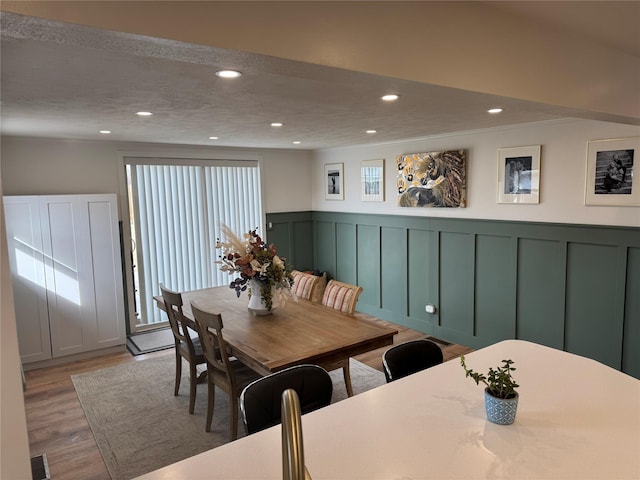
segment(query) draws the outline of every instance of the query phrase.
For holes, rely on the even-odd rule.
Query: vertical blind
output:
[[[178,292],[228,284],[231,279],[228,274],[221,272],[215,262],[220,254],[215,248],[216,240],[221,237],[221,225],[226,225],[239,236],[261,225],[262,211],[259,169],[256,161],[228,162],[197,162],[193,164],[182,160],[177,164],[158,164],[142,163],[137,159],[127,159],[127,166],[132,236],[135,246],[132,258],[134,269],[134,282],[136,291],[137,327],[167,321],[153,302],[153,296],[160,293],[159,284]]]

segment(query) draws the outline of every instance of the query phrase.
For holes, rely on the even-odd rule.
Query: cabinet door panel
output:
[[[78,207],[74,197],[46,197],[41,200],[41,217],[43,225],[43,244],[46,254],[45,258],[47,285],[49,290],[49,314],[52,350],[54,357],[86,351],[85,345],[90,339],[86,328],[87,318],[83,306],[87,296],[86,291],[92,288],[92,282],[83,274],[87,267],[83,262],[82,241],[83,235],[82,218],[78,211]]]
[[[125,340],[125,321],[120,242],[116,195],[69,195],[4,197],[6,223],[20,350],[23,364],[124,344]]]
[[[120,241],[116,203],[114,197],[106,198],[102,196],[89,201],[88,205],[90,244],[90,259],[93,269],[95,297],[96,345],[101,348],[124,343],[125,331],[124,305],[120,246]]]
[[[48,359],[52,357],[50,338],[45,277],[45,268],[41,236],[38,203],[38,197],[4,197],[4,203],[9,259],[12,280],[18,339],[20,355],[24,364]]]

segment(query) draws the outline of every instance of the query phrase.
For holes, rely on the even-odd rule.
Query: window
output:
[[[216,241],[221,235],[221,225],[225,224],[238,235],[262,225],[262,211],[259,167],[257,161],[230,161],[170,160],[125,158],[131,224],[132,252],[132,271],[135,299],[136,324],[133,329],[166,321],[152,299],[159,294],[159,284],[178,291],[183,291],[225,285],[230,281],[229,275],[220,271],[215,263],[218,253],[215,248]]]

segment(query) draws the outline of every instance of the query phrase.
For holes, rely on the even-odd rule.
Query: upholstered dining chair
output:
[[[359,286],[347,284],[336,280],[330,280],[325,289],[322,299],[322,304],[328,307],[341,311],[350,315],[354,313],[357,302],[363,288]]]
[[[335,309],[345,313],[349,315],[353,315],[359,296],[364,288],[359,286],[348,284],[335,280],[330,280],[325,289],[322,300],[322,304],[327,307]],[[332,365],[322,365],[328,370],[332,370],[338,368],[342,368],[348,397],[353,396],[353,391],[350,376],[349,359],[347,359]]]
[[[238,421],[238,403],[239,397],[244,387],[260,377],[260,375],[236,359],[230,358],[229,351],[223,336],[223,324],[221,315],[203,310],[195,302],[191,302],[192,312],[195,320],[204,354],[206,359],[208,376],[208,390],[207,413],[205,431],[210,432],[214,409],[215,393],[216,386],[228,395],[230,408],[230,441],[237,439]]]
[[[178,395],[181,381],[182,371],[182,359],[185,359],[189,365],[189,380],[190,384],[189,397],[189,413],[193,415],[196,395],[196,385],[204,380],[205,372],[198,376],[197,371],[197,365],[206,363],[198,336],[192,338],[190,334],[191,330],[185,322],[183,311],[183,303],[181,294],[160,285],[161,292],[164,302],[166,312],[173,335],[175,343],[176,370],[175,379],[174,396]]]
[[[439,346],[435,343],[427,339],[421,339],[407,342],[389,348],[383,355],[383,366],[387,383],[439,364],[443,363],[443,353]]]
[[[333,386],[331,378],[325,369],[317,365],[305,364],[291,367],[261,378],[246,386],[240,395],[240,404],[246,434],[251,434],[281,423],[281,411],[282,395],[285,390],[290,389],[295,390],[299,398],[301,413],[304,414],[318,409],[330,404],[333,391]]]
[[[321,276],[296,270],[292,270],[293,284],[291,289],[291,293],[299,298],[311,301],[315,303],[319,303],[321,302],[326,285],[326,272]]]

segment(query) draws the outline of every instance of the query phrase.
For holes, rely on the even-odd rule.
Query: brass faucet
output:
[[[292,389],[286,389],[282,395],[281,411],[282,421],[282,450],[283,472],[283,480],[312,480],[309,473],[305,466],[300,404],[297,393]]]

